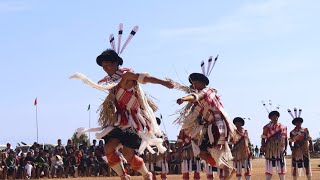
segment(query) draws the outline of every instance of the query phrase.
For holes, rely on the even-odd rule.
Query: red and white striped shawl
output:
[[[218,134],[215,133],[216,138],[218,138],[218,144],[224,144],[228,137],[230,128],[229,127],[229,123],[224,115],[224,109],[219,97],[217,95],[217,91],[212,88],[208,87],[198,92],[200,93],[193,93],[197,100],[197,103],[195,103],[195,110],[200,113],[206,121],[210,123],[214,123],[218,128],[219,132]]]
[[[183,145],[183,147],[188,146],[191,142],[191,137],[186,134],[183,130],[181,130],[178,137],[178,142],[181,142]]]
[[[271,122],[266,125],[265,125],[263,129],[263,133],[261,137],[265,139],[268,139],[276,135],[280,135],[283,138],[287,138],[287,127],[283,125],[280,123],[274,124]]]
[[[111,76],[107,76],[102,79],[98,81],[98,84],[104,83],[108,84],[115,83],[119,83],[122,78],[123,75],[127,72],[135,72],[131,69],[127,68],[122,68],[118,70]]]
[[[290,133],[290,140],[293,142],[299,142],[307,140],[307,141],[310,140],[311,140],[311,138],[309,132],[307,128],[297,128],[293,129]]]
[[[134,122],[135,130],[139,131],[143,129],[141,123],[143,123],[149,129],[150,125],[143,119],[141,118],[145,118],[143,111],[139,111],[140,105],[140,101],[138,98],[137,92],[136,92],[135,88],[134,88],[127,90],[122,88],[118,85],[113,89],[112,90],[116,97],[116,104],[117,112],[120,116],[120,122],[119,126],[125,127],[128,125],[130,117],[128,116],[131,116]],[[117,70],[112,76],[107,76],[99,81],[98,83],[104,83],[108,84],[113,83],[119,83],[126,72],[134,72],[132,69],[124,68]],[[138,116],[138,110],[140,114]]]

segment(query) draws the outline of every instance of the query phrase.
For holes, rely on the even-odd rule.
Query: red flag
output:
[[[37,106],[37,98],[35,98],[34,105],[35,106]]]

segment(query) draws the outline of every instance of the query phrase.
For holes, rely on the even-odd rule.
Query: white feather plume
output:
[[[302,109],[299,109],[299,112],[298,117],[301,117]]]
[[[288,111],[289,115],[290,114],[292,118],[295,118],[291,110],[289,108]]]
[[[202,72],[205,76],[206,75],[205,68],[205,64],[203,60],[201,63]]]
[[[298,117],[297,114],[297,108],[294,108],[294,112],[296,119]]]

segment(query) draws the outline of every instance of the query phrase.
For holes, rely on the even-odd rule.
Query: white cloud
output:
[[[246,4],[239,8],[239,10],[233,14],[226,16],[218,21],[214,24],[207,26],[188,27],[184,28],[162,30],[160,33],[161,36],[173,38],[173,37],[186,40],[209,41],[215,40],[216,41],[220,39],[225,41],[227,35],[229,39],[237,37],[241,38],[241,34],[260,35],[272,35],[276,33],[281,33],[294,32],[297,28],[295,22],[295,13],[294,13],[303,2],[299,1],[291,0],[269,0],[262,3],[256,3]]]
[[[28,9],[28,8],[25,3],[23,3],[19,1],[2,1],[4,2],[0,2],[0,13],[13,12],[24,11]]]

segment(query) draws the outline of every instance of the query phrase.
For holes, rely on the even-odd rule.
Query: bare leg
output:
[[[105,145],[105,150],[106,156],[108,160],[108,162],[110,166],[117,174],[119,176],[123,179],[126,179],[127,174],[126,176],[124,169],[123,164],[120,158],[117,153],[116,151],[115,153],[116,148],[120,143],[121,142],[117,139],[110,139]]]
[[[144,178],[144,179],[148,180],[152,180],[152,173],[151,173],[148,171],[142,158],[136,155],[135,154],[133,149],[129,148],[124,146],[123,149],[123,155],[124,157],[128,162],[131,166],[133,170],[138,171]]]
[[[266,174],[266,180],[271,180],[272,176],[272,174]]]

